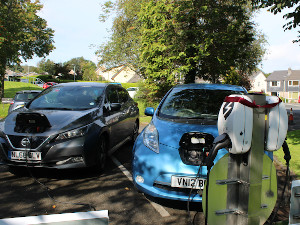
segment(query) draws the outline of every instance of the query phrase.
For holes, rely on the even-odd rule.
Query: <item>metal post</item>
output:
[[[248,153],[240,155],[235,155],[231,154],[228,159],[228,179],[238,180],[243,183],[227,186],[227,209],[235,209],[236,213],[231,213],[227,215],[226,224],[236,224],[238,225],[251,224],[255,225],[260,224],[260,220],[261,200],[262,178],[263,164],[265,128],[265,109],[261,108],[253,110],[253,133],[251,147],[250,151]],[[264,95],[249,95],[249,97],[259,105],[265,105],[266,101]]]
[[[75,81],[75,77],[76,71],[75,73],[76,66],[74,64],[74,83]]]

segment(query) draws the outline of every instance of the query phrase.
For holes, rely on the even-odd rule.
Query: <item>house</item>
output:
[[[250,91],[257,92],[261,92],[265,93],[267,84],[265,75],[260,71],[256,71],[258,72],[254,72],[251,76],[250,74],[249,79],[251,84],[251,88]]]
[[[102,80],[105,80],[110,82],[127,83],[134,83],[141,79],[137,73],[130,67],[126,65],[120,65],[122,66],[117,66],[109,69],[103,70],[100,69],[102,68],[97,69],[97,74],[102,77]]]
[[[270,76],[266,79],[267,83],[267,87],[266,94],[282,97],[286,99],[290,102],[298,102],[299,96],[299,90],[300,74],[300,70],[293,70],[290,68],[287,70],[275,71],[269,75]]]
[[[19,81],[21,79],[22,75],[10,70],[7,70],[5,71],[4,80],[9,81]]]

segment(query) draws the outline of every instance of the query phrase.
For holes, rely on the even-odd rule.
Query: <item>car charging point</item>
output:
[[[223,104],[220,111],[219,118],[224,117],[218,125],[219,133],[228,132],[232,144],[227,146],[229,153],[219,160],[209,174],[209,181],[208,192],[203,192],[209,194],[203,196],[204,209],[207,213],[206,217],[208,224],[220,225],[227,224],[235,224],[239,225],[252,224],[264,224],[272,213],[277,200],[277,183],[276,170],[273,163],[271,151],[279,149],[282,145],[274,147],[274,142],[280,142],[285,139],[287,127],[287,115],[283,111],[279,101],[275,104],[273,98],[268,99],[265,95],[253,94],[240,97],[235,96],[227,99],[233,102],[231,110],[227,102]],[[250,117],[238,119],[237,116],[242,111],[240,115],[245,116],[247,110],[251,110]],[[248,120],[248,126],[242,127],[237,127],[235,123],[242,123]],[[230,118],[226,114],[230,109],[235,122],[230,122]],[[274,140],[273,132],[277,129],[278,134]],[[247,133],[251,132],[251,140],[247,138]],[[282,129],[278,129],[280,124],[283,123]],[[251,144],[248,149],[248,140]],[[276,119],[278,123],[273,124]],[[265,153],[264,149],[270,151]]]

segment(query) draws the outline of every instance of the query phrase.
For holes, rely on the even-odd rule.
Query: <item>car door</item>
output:
[[[121,128],[123,132],[123,139],[124,139],[131,135],[133,130],[134,122],[134,118],[132,115],[132,110],[133,110],[132,106],[133,106],[131,98],[130,98],[128,93],[125,89],[120,87],[121,88],[118,88],[119,101],[121,105],[121,113],[122,113],[120,121]]]
[[[119,99],[118,94],[117,87],[113,86],[109,86],[106,90],[106,96],[105,96],[103,112],[106,125],[109,127],[110,131],[110,146],[111,148],[122,141],[123,136],[122,132],[122,124],[120,123],[122,115],[122,113],[120,109],[118,110],[114,109],[113,103],[114,104],[119,104]]]

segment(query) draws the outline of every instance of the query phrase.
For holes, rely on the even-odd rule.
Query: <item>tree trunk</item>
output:
[[[2,99],[4,96],[4,84],[5,72],[6,64],[0,63],[0,95],[1,101],[2,103]]]
[[[196,71],[197,70],[193,69],[191,70],[186,74],[185,78],[185,82],[186,84],[191,83],[195,83]]]

